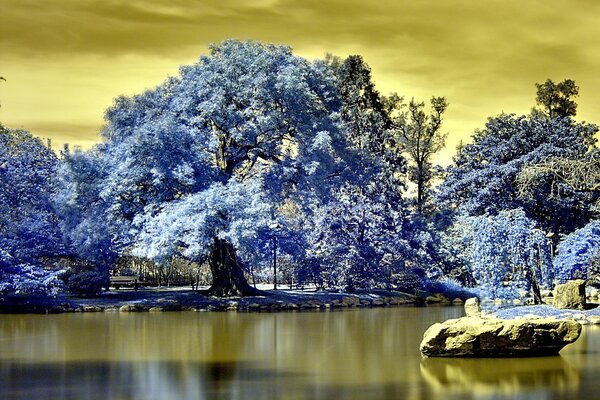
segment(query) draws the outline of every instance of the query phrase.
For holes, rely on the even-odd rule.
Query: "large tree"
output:
[[[58,282],[56,273],[44,270],[41,265],[46,258],[61,255],[66,251],[58,225],[58,218],[54,211],[51,200],[55,190],[53,178],[58,162],[57,156],[38,139],[25,130],[8,129],[0,124],[0,293],[25,292],[46,292],[57,287]]]
[[[53,151],[45,146],[40,139],[23,130],[8,129],[0,124],[0,247],[15,259],[24,262],[35,262],[42,257],[56,255],[64,251],[60,231],[57,226],[58,219],[52,205],[52,197],[55,191],[53,177],[59,161]]]
[[[527,197],[521,195],[517,177],[524,170],[557,157],[566,157],[573,160],[584,157],[595,143],[594,135],[598,129],[595,125],[576,122],[569,118],[550,118],[535,116],[518,116],[504,114],[490,119],[483,130],[476,132],[473,136],[473,142],[464,146],[456,156],[453,163],[448,169],[446,178],[440,188],[439,198],[442,204],[471,215],[495,214],[502,210],[521,208],[544,229],[556,233],[568,233],[585,224],[592,216],[593,212],[590,202],[594,198],[588,193],[582,193],[566,184],[555,180],[548,179],[538,185],[532,185],[533,192]],[[560,199],[551,195],[560,184],[561,195]]]
[[[356,156],[346,148],[339,123],[340,102],[335,78],[324,62],[310,63],[293,55],[288,47],[230,40],[210,48],[210,53],[195,64],[181,68],[180,75],[138,96],[119,98],[106,114],[107,124],[103,133],[104,143],[96,148],[94,156],[102,159],[104,168],[95,180],[117,250],[165,262],[174,255],[209,263],[213,278],[210,292],[216,295],[245,295],[253,292],[243,274],[243,266],[272,234],[273,223],[282,220],[279,210],[284,201],[293,201],[297,204],[310,204],[310,198],[327,199],[330,188],[347,179],[351,171],[344,162]]]

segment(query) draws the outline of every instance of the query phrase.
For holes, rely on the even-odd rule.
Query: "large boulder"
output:
[[[554,299],[553,303],[554,307],[564,309],[576,309],[583,310],[586,306],[586,298],[585,281],[580,279],[578,280],[572,280],[565,283],[557,285],[554,291]]]
[[[572,320],[558,321],[552,319],[522,320],[505,320],[494,318],[489,319],[470,317],[456,318],[432,325],[425,333],[420,346],[421,351],[424,355],[436,357],[496,357],[556,355],[566,345],[573,342],[579,337],[582,328],[580,324]]]

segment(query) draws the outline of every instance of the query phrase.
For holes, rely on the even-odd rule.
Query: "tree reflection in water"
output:
[[[172,313],[117,313],[40,315],[3,315],[0,319],[0,399],[140,399],[180,400],[187,399],[393,399],[514,398],[536,398],[594,398],[600,391],[597,374],[600,369],[600,330],[588,327],[579,341],[563,350],[561,357],[510,360],[460,359],[422,359],[418,347],[424,331],[431,323],[462,315],[462,307],[408,308],[347,310],[342,312],[264,313],[257,314],[176,312]]]

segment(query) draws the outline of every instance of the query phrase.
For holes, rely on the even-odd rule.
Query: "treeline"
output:
[[[484,296],[508,298],[530,296],[538,300],[540,289],[550,287],[557,280],[597,278],[600,255],[600,226],[598,220],[600,164],[595,125],[575,121],[578,87],[570,80],[537,84],[537,105],[528,116],[498,114],[472,135],[472,142],[459,148],[451,166],[445,169],[434,165],[434,156],[446,145],[443,118],[449,102],[443,97],[434,97],[427,103],[395,95],[382,96],[374,86],[369,67],[359,55],[342,59],[332,56],[312,62],[293,55],[289,47],[230,40],[211,47],[210,53],[158,86],[134,97],[118,97],[106,113],[101,143],[88,151],[64,149],[59,156],[26,131],[0,128],[0,290],[1,294],[64,291],[96,293],[107,287],[110,272],[144,274],[156,283],[196,280],[203,274],[213,282],[209,293],[220,296],[253,294],[256,290],[248,282],[271,279],[274,263],[279,264],[280,280],[348,290],[382,288],[431,291],[458,290],[463,286],[474,287]]]

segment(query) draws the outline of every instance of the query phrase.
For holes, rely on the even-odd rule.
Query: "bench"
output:
[[[139,283],[139,277],[137,276],[110,276],[110,285],[114,287],[117,290],[119,290],[121,286],[133,286],[135,291],[139,290],[138,289]]]

